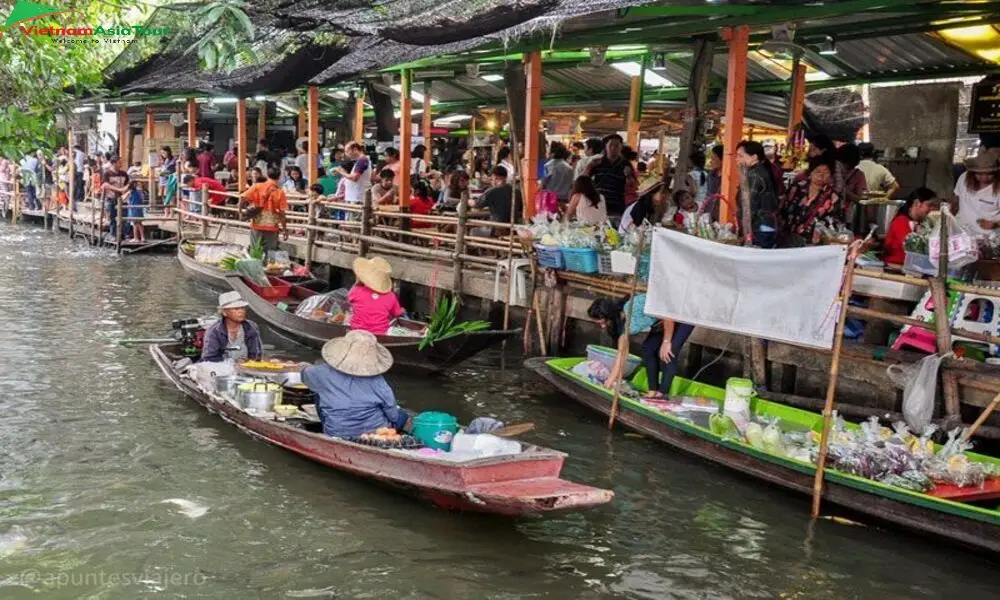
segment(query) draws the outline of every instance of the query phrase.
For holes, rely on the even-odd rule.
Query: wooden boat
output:
[[[226,279],[233,290],[238,291],[249,304],[249,309],[270,326],[297,342],[319,350],[329,339],[343,336],[350,330],[347,326],[304,318],[295,314],[294,309],[302,300],[325,290],[308,282],[290,284],[278,278],[271,278],[274,287],[289,290],[277,297],[264,298],[242,276],[231,274]],[[379,342],[391,350],[395,366],[430,372],[439,372],[452,367],[488,348],[499,344],[505,339],[517,336],[520,330],[484,331],[467,333],[438,341],[423,350],[419,348],[421,337],[413,336],[378,336]],[[411,321],[400,321],[400,325],[420,331],[426,327],[426,323]],[[278,308],[283,303],[285,310]]]
[[[939,486],[929,494],[907,490],[827,468],[825,472],[824,501],[879,520],[921,533],[940,537],[973,548],[1000,553],[1000,509],[995,509],[1000,491],[992,495],[994,501],[991,508],[939,497],[949,495],[945,489],[954,486]],[[811,495],[815,469],[812,464],[764,452],[740,441],[725,439],[702,427],[633,400],[620,398],[617,421],[622,425],[688,453],[707,459],[777,486],[803,494]],[[570,370],[584,358],[534,358],[526,361],[525,366],[549,382],[565,395],[590,408],[604,414],[610,414],[612,395],[610,391],[575,374]],[[822,430],[822,415],[756,398],[754,409],[758,415],[774,417],[818,432]],[[726,390],[676,377],[671,394],[683,396],[699,396],[722,402]],[[969,459],[999,464],[1000,460],[992,457],[967,453]],[[981,488],[954,488],[966,490],[975,494]],[[640,370],[642,383],[646,379]]]
[[[178,260],[187,275],[199,282],[214,289],[225,291],[229,289],[226,279],[227,271],[220,268],[198,262],[183,251],[183,243],[178,244],[177,255]]]
[[[374,447],[319,434],[318,422],[305,429],[286,422],[266,419],[249,414],[224,397],[204,392],[194,381],[183,376],[173,365],[181,358],[178,345],[153,345],[150,349],[153,358],[165,375],[184,393],[209,411],[253,436],[329,467],[368,479],[422,499],[440,508],[513,516],[581,509],[610,502],[614,495],[612,491],[586,486],[559,478],[566,454],[553,450],[525,444],[521,454],[477,459],[459,463]]]

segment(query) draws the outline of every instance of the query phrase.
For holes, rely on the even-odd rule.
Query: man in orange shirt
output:
[[[268,180],[254,185],[242,195],[241,206],[249,206],[245,212],[251,221],[251,245],[256,244],[258,240],[262,240],[265,251],[278,250],[280,232],[285,241],[288,237],[287,225],[285,213],[288,209],[287,196],[278,184],[280,170],[273,166],[268,168]]]

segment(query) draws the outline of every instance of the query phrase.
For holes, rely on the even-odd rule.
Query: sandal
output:
[[[649,391],[643,396],[647,399],[652,399],[661,400],[666,398],[663,393],[659,391]]]

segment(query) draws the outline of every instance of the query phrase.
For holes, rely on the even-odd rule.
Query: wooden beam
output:
[[[685,185],[689,167],[688,158],[696,147],[700,147],[703,137],[703,119],[707,102],[714,55],[714,39],[707,37],[698,37],[694,43],[694,58],[689,79],[688,98],[684,116],[684,127],[680,142],[678,158],[672,189],[679,190]],[[665,160],[664,145],[661,134],[660,154],[661,160]]]
[[[401,163],[399,173],[399,179],[398,183],[401,209],[406,210],[410,207],[411,187],[411,160],[412,150],[411,146],[412,134],[412,102],[411,93],[412,79],[410,70],[404,69],[401,74],[400,111],[400,143],[399,154]]]
[[[258,104],[257,127],[257,139],[258,143],[266,139],[266,125],[267,121],[266,106],[266,101],[262,101]]]
[[[431,95],[432,81],[427,79],[424,83],[423,99],[422,130],[424,140],[425,152],[423,158],[427,166],[430,167],[432,160],[432,105],[432,97]]]
[[[796,60],[791,77],[792,82],[790,106],[787,137],[790,142],[798,125],[802,122],[806,84],[806,78],[807,66]]]
[[[310,185],[316,183],[318,179],[318,163],[317,159],[319,151],[319,91],[318,86],[309,86],[307,94],[308,98],[308,140],[307,149],[308,161],[306,177]]]
[[[300,99],[297,123],[296,135],[297,139],[307,136],[307,112],[306,103]]]
[[[247,107],[245,98],[239,98],[237,102],[236,120],[237,138],[237,154],[240,158],[237,164],[237,169],[238,191],[243,192],[246,187],[246,162],[245,158],[248,154],[247,141]]]
[[[638,150],[639,132],[639,127],[641,120],[640,105],[639,105],[642,88],[642,78],[639,76],[632,76],[630,82],[630,91],[628,112],[626,122],[627,138],[626,143],[634,150]]]
[[[129,139],[129,129],[127,109],[123,104],[119,110],[119,156],[124,168],[127,168]]]
[[[526,92],[524,137],[523,141],[524,155],[521,171],[523,185],[522,202],[525,221],[534,216],[534,198],[538,188],[537,173],[537,165],[541,155],[539,132],[541,117],[542,69],[541,53],[533,52],[525,55]]]
[[[197,106],[195,98],[187,98],[187,143],[188,147],[193,148],[197,146]]]
[[[355,111],[354,119],[353,140],[364,144],[364,99],[365,93],[363,88],[358,91],[355,101],[354,111]]]
[[[723,37],[728,41],[729,47],[724,140],[724,155],[723,159],[721,193],[724,199],[720,207],[720,222],[733,222],[740,177],[739,170],[736,160],[736,149],[741,140],[744,121],[745,109],[749,27],[743,25],[723,30]],[[743,231],[744,236],[753,232]]]
[[[151,147],[151,143],[155,134],[155,117],[151,106],[147,106],[145,110],[146,121],[145,124],[145,137],[147,150]]]

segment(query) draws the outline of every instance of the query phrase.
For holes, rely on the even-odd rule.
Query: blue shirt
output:
[[[650,330],[660,319],[646,314],[645,309],[646,293],[638,293],[634,298],[635,308],[632,313],[629,325],[629,334],[633,335]],[[633,301],[629,300],[625,305],[623,309],[623,315],[628,313],[631,307]]]
[[[332,437],[355,438],[364,433],[373,432],[379,428],[391,426],[401,430],[409,415],[398,407],[391,388],[382,376],[362,377],[347,375],[323,363],[307,367],[302,372],[302,382],[318,395],[316,407],[325,434]]]

